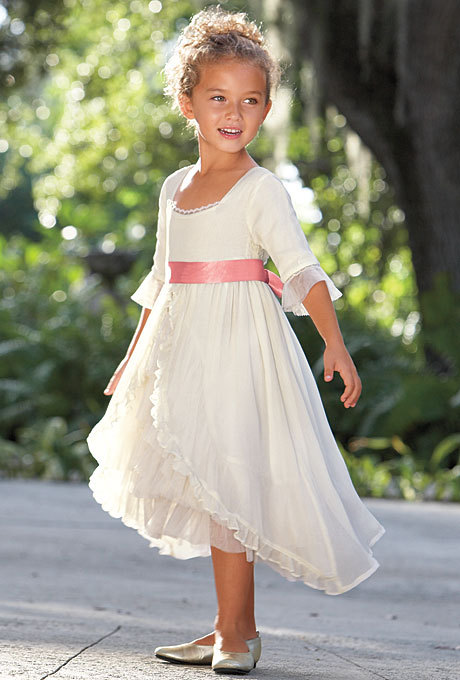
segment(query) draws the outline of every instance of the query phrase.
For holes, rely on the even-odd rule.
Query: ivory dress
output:
[[[186,166],[166,177],[160,192],[156,247],[151,270],[131,298],[152,311],[102,419],[94,426],[87,439],[90,451],[99,464],[88,481],[95,499],[109,514],[135,529],[163,554],[182,559],[211,555],[210,544],[232,552],[245,552],[248,561],[264,562],[289,580],[299,580],[330,595],[344,593],[371,575],[379,566],[370,548],[386,531],[359,498],[330,428],[314,378],[300,344],[284,312],[307,315],[302,302],[313,283],[325,280],[332,300],[341,295],[312,253],[282,181],[268,169],[258,166],[247,170],[220,201],[192,211],[180,211],[173,197],[192,166]],[[267,283],[260,281],[204,283],[170,283],[169,261],[208,261],[259,257],[265,263],[271,255],[284,285],[281,303]]]

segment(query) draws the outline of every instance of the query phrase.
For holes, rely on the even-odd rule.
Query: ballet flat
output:
[[[191,643],[186,643],[177,645],[157,647],[154,651],[155,656],[163,660],[173,663],[182,664],[205,665],[210,665],[212,660],[213,650],[212,645],[198,645]]]
[[[245,652],[220,651],[215,644],[213,648],[212,668],[216,674],[247,674],[256,666],[256,662],[251,651]]]
[[[154,651],[156,657],[174,663],[182,664],[205,665],[211,665],[213,657],[213,645],[198,645],[191,643],[180,644],[180,645],[157,647]],[[254,666],[261,656],[261,639],[257,630],[257,637],[247,640],[246,643],[255,661]]]

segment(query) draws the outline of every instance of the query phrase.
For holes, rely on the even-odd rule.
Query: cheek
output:
[[[259,107],[252,109],[248,114],[248,119],[249,119],[253,122],[259,124],[263,117],[263,109]]]
[[[210,105],[212,106],[207,107],[202,111],[204,119],[211,122],[215,120],[221,115],[221,111],[215,106]]]

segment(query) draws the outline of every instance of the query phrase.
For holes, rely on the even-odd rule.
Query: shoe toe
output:
[[[210,665],[212,660],[213,650],[213,646],[197,645],[190,643],[186,643],[179,645],[157,647],[154,651],[155,656],[161,659],[176,663],[199,665]]]

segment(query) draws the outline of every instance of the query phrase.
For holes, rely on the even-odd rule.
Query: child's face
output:
[[[181,112],[189,119],[195,119],[200,142],[221,151],[233,153],[242,149],[253,139],[271,107],[271,99],[265,105],[266,89],[266,79],[264,71],[257,65],[232,59],[226,59],[217,63],[200,66],[200,81],[194,88],[190,98],[184,95],[181,104]],[[230,127],[242,131],[232,136],[226,135],[219,130]]]

